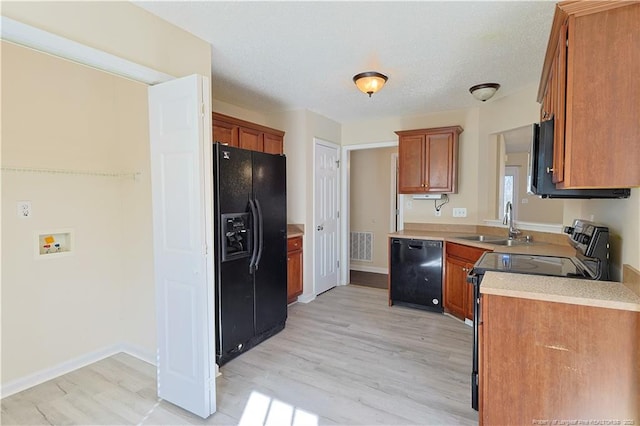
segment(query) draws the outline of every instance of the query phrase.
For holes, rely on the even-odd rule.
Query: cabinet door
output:
[[[228,123],[222,122],[217,120],[213,120],[212,126],[213,142],[215,143],[219,142],[220,143],[231,146],[238,147],[238,127]]]
[[[441,193],[446,192],[455,192],[454,153],[454,140],[452,132],[440,134],[426,134],[426,148],[425,189],[429,192]]]
[[[283,137],[276,135],[268,133],[263,133],[264,145],[264,152],[272,154],[283,154]]]
[[[465,318],[473,320],[474,302],[475,302],[474,297],[474,289],[472,284],[466,283],[466,289],[465,312]],[[474,265],[467,262],[464,273],[467,274],[472,269]],[[466,275],[465,276],[465,282],[466,280]]]
[[[239,148],[262,152],[264,148],[263,141],[263,133],[260,131],[243,127],[239,127]]]
[[[446,261],[446,275],[444,297],[444,308],[453,315],[461,319],[465,317],[465,307],[467,295],[467,289],[466,278],[467,274],[466,267],[467,263],[459,259],[447,256]]]
[[[546,121],[552,118],[555,118],[556,98],[556,85],[557,75],[556,77],[557,59],[552,66],[550,70],[549,75],[547,82],[544,96],[542,102],[541,108],[540,121]]]
[[[425,193],[425,187],[424,161],[425,153],[425,135],[413,135],[411,136],[401,136],[399,139],[399,145],[398,149],[399,157],[399,172],[398,181],[399,193]]]
[[[553,160],[552,181],[557,184],[564,181],[565,130],[566,96],[566,78],[567,44],[567,25],[562,25],[557,48],[557,55],[552,70],[552,78],[549,82],[549,89],[553,94],[551,101],[551,109],[554,119],[554,133]]]
[[[303,292],[303,272],[302,263],[303,259],[302,242],[302,237],[292,237],[287,240],[287,245],[288,249],[287,256],[287,303],[291,303],[295,301],[297,297]]]
[[[640,168],[637,163],[640,156],[640,107],[640,80],[637,72],[640,61],[640,50],[638,46],[640,38],[640,2],[604,2],[609,9],[592,13],[570,15],[567,26],[568,40],[566,68],[566,110],[564,139],[564,164],[562,182],[557,185],[561,188],[623,188],[640,186]]]

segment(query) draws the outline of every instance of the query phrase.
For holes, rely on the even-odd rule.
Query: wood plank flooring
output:
[[[218,396],[217,400],[218,412],[205,421],[156,397],[155,367],[125,354],[116,355],[2,400],[2,424],[251,424],[307,424],[394,425],[398,424],[477,425],[477,413],[470,408],[471,328],[448,316],[396,306],[388,307],[386,290],[350,285],[328,291],[309,304],[295,304],[289,307],[289,317],[285,330],[223,366],[217,382]]]

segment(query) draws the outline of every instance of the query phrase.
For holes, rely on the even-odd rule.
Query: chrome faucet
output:
[[[503,219],[503,225],[508,225],[508,238],[511,240],[516,238],[522,232],[516,228],[514,224],[513,215],[513,209],[512,202],[508,201],[505,207],[505,215]]]

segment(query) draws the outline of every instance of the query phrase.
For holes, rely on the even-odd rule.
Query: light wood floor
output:
[[[125,354],[116,355],[2,400],[2,424],[264,424],[400,424],[477,425],[477,413],[470,408],[471,328],[448,316],[396,306],[388,307],[386,290],[350,285],[328,291],[309,304],[295,304],[289,307],[289,317],[285,330],[222,367],[222,376],[217,380],[218,412],[205,421],[163,401],[157,401],[155,390],[155,367]]]

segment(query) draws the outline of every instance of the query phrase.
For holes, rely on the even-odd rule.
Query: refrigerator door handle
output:
[[[259,226],[259,239],[257,255],[255,262],[255,270],[257,270],[259,266],[259,263],[261,259],[263,248],[263,239],[264,235],[263,228],[263,217],[261,207],[258,199],[256,198],[254,201],[257,209]]]
[[[251,211],[252,218],[253,238],[253,242],[252,253],[250,262],[249,267],[249,273],[253,274],[257,268],[256,261],[257,256],[258,228],[258,213],[255,205],[253,200],[249,198],[249,204]]]

